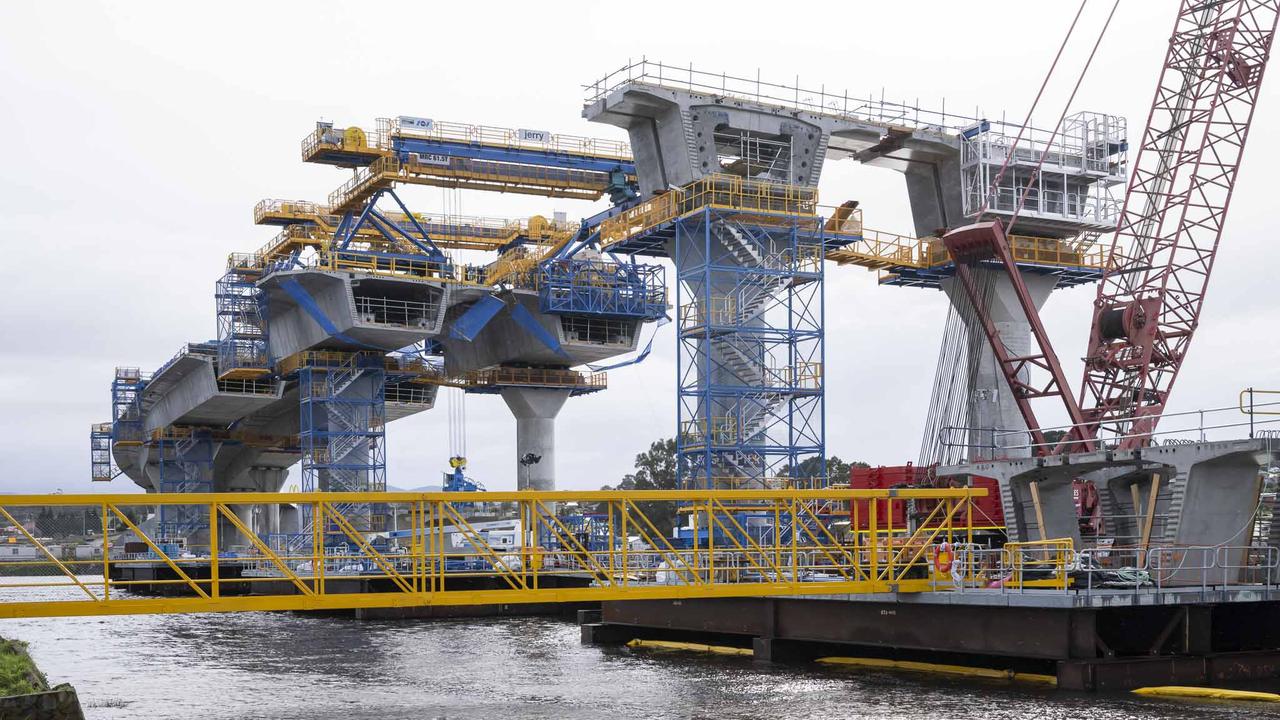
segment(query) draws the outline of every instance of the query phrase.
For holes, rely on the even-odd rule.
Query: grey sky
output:
[[[214,337],[213,286],[229,252],[256,250],[274,231],[252,225],[251,206],[262,197],[321,200],[345,179],[345,171],[300,162],[299,142],[318,118],[370,127],[375,118],[402,115],[621,138],[622,131],[580,119],[580,86],[639,56],[784,82],[913,102],[1016,119],[1025,112],[1074,9],[1074,3],[989,1],[981,4],[948,2],[840,2],[791,14],[779,3],[646,3],[640,6],[614,3],[3,3],[0,7],[0,132],[5,151],[0,171],[0,298],[0,491],[89,490],[87,426],[109,416],[108,384],[114,365],[159,366],[184,343]],[[827,277],[827,448],[844,458],[891,465],[915,458],[947,304],[939,292],[876,286],[874,273],[831,265]],[[1268,174],[1277,161],[1280,78],[1271,77],[1264,92],[1200,331],[1176,392],[1172,410],[1231,404],[1244,385],[1280,389],[1274,269],[1280,262]],[[616,482],[650,440],[674,433],[674,334],[668,325],[646,363],[610,373],[610,391],[568,402],[557,427],[560,487],[589,488]],[[1135,146],[1146,117],[1176,2],[1129,0],[1120,11],[1074,107],[1124,115]],[[827,164],[820,189],[825,204],[860,199],[868,227],[905,233],[911,229],[902,176],[841,161]],[[449,454],[443,396],[437,410],[391,424],[388,430],[389,481],[403,487],[437,482]],[[497,396],[468,398],[470,473],[494,489],[513,488],[514,422]],[[1057,292],[1044,317],[1073,383],[1078,381],[1093,288]],[[457,212],[515,217],[561,210],[577,219],[595,207],[575,201],[466,193]],[[1054,119],[1110,2],[1093,1],[1040,116]],[[413,187],[404,193],[416,211],[442,211],[443,191]],[[111,490],[137,489],[120,477]]]

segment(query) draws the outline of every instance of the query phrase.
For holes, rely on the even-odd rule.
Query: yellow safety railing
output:
[[[328,214],[329,208],[313,202],[304,201],[273,199],[265,199],[258,202],[254,208],[254,224],[261,224],[268,219],[294,221],[308,221],[318,215]]]
[[[1280,415],[1280,405],[1274,400],[1259,402],[1257,396],[1269,396],[1280,395],[1280,391],[1274,390],[1264,390],[1252,388],[1247,388],[1239,392],[1238,403],[1240,412],[1246,415]]]
[[[966,534],[965,509],[984,489],[821,489],[431,493],[259,493],[68,495],[8,495],[0,497],[0,525],[7,527],[5,572],[0,574],[0,618],[116,614],[336,609],[456,605],[928,591],[947,588],[945,581],[928,575],[930,548],[937,542]],[[857,500],[936,503],[932,527],[914,531],[871,517],[867,534],[846,533],[832,510]],[[694,529],[689,542],[677,544],[664,528],[677,521],[677,505]],[[151,529],[156,514],[181,521],[181,529],[161,538]],[[298,525],[278,531],[268,518],[299,516]],[[482,532],[472,520],[480,507],[490,522]],[[139,568],[160,569],[144,581],[133,571]],[[740,515],[747,509],[756,516],[750,525]]]
[[[935,237],[918,238],[864,229],[861,241],[826,252],[826,258],[842,265],[851,264],[877,270],[901,267],[921,269],[941,267],[952,262],[941,240]],[[1063,267],[1087,268],[1101,270],[1109,267],[1109,249],[1100,244],[1081,245],[1076,239],[1041,238],[1032,236],[1011,235],[1007,237],[1014,261],[1021,264]]]
[[[1045,588],[1066,589],[1070,583],[1070,571],[1074,553],[1074,542],[1070,537],[1037,541],[1007,543],[1002,550],[1002,564],[1006,577],[1002,580],[1005,585],[1022,588]]]
[[[601,247],[605,248],[646,232],[684,215],[708,207],[748,214],[753,222],[768,224],[793,222],[795,217],[817,218],[817,188],[783,184],[728,175],[709,175],[682,188],[672,190],[645,201],[601,223],[600,228]]]
[[[467,386],[472,388],[490,386],[535,386],[603,389],[607,387],[607,374],[602,372],[586,373],[573,370],[533,368],[500,367],[483,370],[469,371],[464,376]]]
[[[312,161],[324,151],[338,151],[367,158],[390,152],[390,145],[380,133],[369,133],[355,126],[346,128],[330,128],[318,127],[305,137],[301,143],[302,157],[304,161]]]

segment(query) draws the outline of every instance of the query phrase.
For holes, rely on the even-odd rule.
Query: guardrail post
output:
[[[219,523],[218,510],[219,504],[212,501],[209,505],[209,531],[210,553],[210,588],[212,597],[217,599],[220,595],[219,550],[219,540],[218,527]]]
[[[103,600],[110,600],[110,573],[109,569],[110,557],[109,529],[107,503],[103,502],[100,508],[100,514],[102,530],[101,539],[101,549],[103,564]]]
[[[1249,439],[1253,439],[1253,389],[1252,386],[1249,390]]]

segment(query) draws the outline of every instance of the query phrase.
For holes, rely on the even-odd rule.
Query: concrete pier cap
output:
[[[1139,516],[1146,515],[1148,507],[1154,507],[1146,534],[1150,546],[1241,548],[1250,544],[1252,521],[1260,500],[1260,466],[1280,460],[1280,445],[1269,439],[1247,439],[1154,446],[1123,452],[1107,449],[1086,453],[994,460],[940,468],[939,476],[974,475],[995,478],[998,482],[1010,541],[1030,541],[1052,538],[1071,538],[1079,548],[1082,544],[1071,487],[1076,477],[1094,481],[1104,505],[1104,534],[1113,537],[1136,537]],[[1039,498],[1039,513],[1030,489],[1034,482]],[[1043,517],[1044,528],[1039,527],[1037,516]],[[1150,494],[1155,489],[1154,506]]]

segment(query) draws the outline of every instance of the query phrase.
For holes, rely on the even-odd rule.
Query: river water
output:
[[[25,640],[51,682],[71,682],[77,687],[89,719],[234,718],[345,720],[412,718],[706,718],[714,720],[784,718],[1107,718],[1257,718],[1270,710],[1257,704],[1169,702],[1128,695],[1103,696],[876,671],[754,664],[751,659],[583,646],[573,622],[541,618],[427,621],[370,621],[289,614],[242,614],[71,618],[0,621],[0,635]]]

